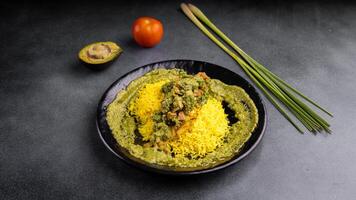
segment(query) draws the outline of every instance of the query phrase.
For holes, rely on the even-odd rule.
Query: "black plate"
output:
[[[255,148],[262,138],[266,125],[266,111],[262,101],[256,89],[246,80],[237,74],[227,69],[217,65],[201,61],[187,60],[170,60],[150,64],[137,68],[121,77],[108,88],[102,97],[98,105],[97,114],[97,128],[102,141],[111,152],[125,162],[142,169],[163,174],[180,175],[200,174],[215,171],[224,168],[238,162],[247,156]],[[162,68],[168,69],[177,68],[183,69],[190,74],[195,74],[202,71],[206,73],[209,77],[220,80],[227,84],[240,86],[246,91],[254,102],[258,110],[259,118],[258,124],[252,135],[239,153],[223,163],[208,169],[194,169],[194,168],[182,171],[173,170],[172,168],[165,167],[158,165],[151,164],[131,156],[124,148],[120,147],[114,138],[108,126],[106,119],[106,108],[115,98],[117,93],[122,90],[125,89],[130,82],[142,76],[146,73],[154,69],[157,69]]]

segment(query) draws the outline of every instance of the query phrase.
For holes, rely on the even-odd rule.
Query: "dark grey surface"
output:
[[[74,3],[63,5],[25,4],[1,5],[0,42],[0,199],[299,199],[355,199],[356,195],[356,138],[355,129],[356,93],[356,8],[355,4],[329,3],[235,3],[221,1],[217,3],[197,3],[219,27],[244,49],[279,75],[333,112],[335,116],[331,121],[333,135],[320,134],[316,136],[310,134],[300,135],[270,104],[266,103],[269,118],[267,131],[262,142],[250,156],[238,164],[217,173],[187,178],[166,177],[139,171],[124,164],[113,156],[100,141],[95,126],[95,116],[96,106],[104,90],[117,78],[136,67],[155,61],[180,58],[208,61],[228,68],[244,76],[238,65],[211,42],[178,10],[179,2],[159,3],[105,4]],[[76,58],[78,50],[88,42],[111,40],[118,42],[126,52],[107,70],[99,72],[92,71],[79,64]],[[163,21],[166,36],[160,45],[151,49],[140,48],[131,41],[130,28],[132,21],[140,15],[154,16]]]

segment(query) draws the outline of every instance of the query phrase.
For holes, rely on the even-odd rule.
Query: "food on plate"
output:
[[[226,161],[236,155],[250,137],[258,122],[258,111],[253,101],[243,89],[237,86],[226,84],[216,79],[209,78],[203,71],[191,76],[181,69],[156,69],[131,82],[126,89],[119,92],[113,102],[108,105],[106,117],[108,124],[117,143],[133,156],[148,163],[176,168],[208,168]]]
[[[158,44],[161,40],[163,36],[164,32],[162,23],[158,20],[154,18],[150,17],[141,17],[137,19],[136,19],[132,26],[132,35],[134,39],[140,46],[145,47],[152,47]]]
[[[122,50],[116,43],[108,41],[106,42],[98,42],[90,44],[81,49],[79,53],[79,59],[84,62],[88,64],[92,64],[95,65],[107,63],[114,60],[116,58],[122,53]]]

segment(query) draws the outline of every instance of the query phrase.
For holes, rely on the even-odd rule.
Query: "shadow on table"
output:
[[[78,78],[86,76],[91,74],[95,74],[102,73],[112,65],[115,60],[112,61],[108,63],[97,65],[92,65],[81,62],[78,58],[78,60],[73,61],[69,68],[72,75],[78,77]]]
[[[121,38],[120,39],[121,43],[118,45],[122,45],[124,47],[128,48],[132,50],[141,51],[139,50],[143,50],[146,49],[140,46],[136,43],[131,35],[126,35]],[[125,49],[124,50],[125,52]]]

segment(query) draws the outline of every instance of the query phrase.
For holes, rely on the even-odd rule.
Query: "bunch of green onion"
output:
[[[320,116],[301,100],[297,96],[301,97],[321,110],[332,117],[332,114],[323,108],[296,89],[291,86],[243,51],[207,18],[202,11],[192,4],[181,3],[181,8],[185,15],[205,34],[215,43],[237,62],[256,85],[287,120],[301,133],[303,133],[303,131],[292,119],[285,109],[281,106],[281,102],[310,132],[315,133],[325,131],[331,134],[330,124]],[[203,24],[203,23],[208,26],[211,30],[234,50],[229,49],[208,30]]]

